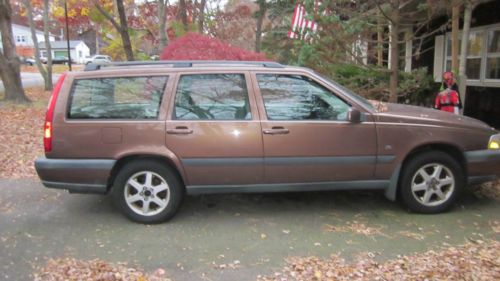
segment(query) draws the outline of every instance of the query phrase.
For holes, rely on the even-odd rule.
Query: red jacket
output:
[[[440,110],[458,114],[459,104],[460,106],[460,101],[458,93],[454,90],[449,89],[445,89],[436,96],[435,103],[435,108]]]

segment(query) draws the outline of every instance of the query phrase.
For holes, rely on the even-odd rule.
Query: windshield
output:
[[[314,73],[335,86],[341,90],[351,98],[357,102],[367,107],[372,110],[377,111],[373,104],[363,97],[355,93],[349,89],[341,85],[335,81],[319,73],[315,72]]]

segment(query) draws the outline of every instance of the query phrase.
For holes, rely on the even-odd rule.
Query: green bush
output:
[[[344,86],[369,99],[387,101],[389,97],[389,84],[390,74],[387,69],[377,68],[367,68],[352,64],[344,64],[340,65],[333,65],[325,69],[319,70]],[[433,77],[427,73],[427,68],[420,68],[408,73],[404,72],[399,72],[398,95],[398,102],[417,105],[431,106],[435,95],[439,90],[439,85],[433,81]]]

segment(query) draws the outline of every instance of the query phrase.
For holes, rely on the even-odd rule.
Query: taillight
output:
[[[67,73],[63,73],[59,78],[53,89],[53,91],[50,99],[47,110],[46,115],[44,127],[44,146],[45,152],[50,152],[52,149],[52,139],[53,125],[53,121],[55,106],[59,93]]]

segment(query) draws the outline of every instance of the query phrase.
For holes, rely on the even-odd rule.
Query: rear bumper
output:
[[[35,159],[35,168],[44,186],[50,188],[65,189],[73,193],[98,193],[103,194],[107,192],[108,180],[112,169],[116,161],[111,159],[48,159],[44,157]]]
[[[500,177],[500,150],[479,150],[477,151],[470,151],[465,153],[467,161],[469,178],[469,184],[479,184],[485,182],[494,180]]]

